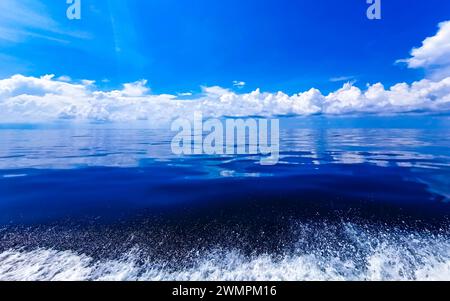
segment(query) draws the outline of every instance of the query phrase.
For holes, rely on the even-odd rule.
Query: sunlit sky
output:
[[[332,1],[328,0],[303,1],[269,0],[185,1],[163,0],[81,0],[82,20],[67,20],[66,13],[67,5],[65,0],[38,1],[34,0],[1,0],[0,8],[0,76],[4,78],[18,73],[35,76],[50,74],[69,76],[74,79],[89,79],[106,88],[113,88],[125,82],[147,79],[154,93],[179,93],[199,90],[201,86],[219,86],[233,89],[234,81],[247,83],[239,90],[249,91],[259,88],[266,91],[298,92],[314,87],[326,92],[337,89],[346,81],[355,81],[355,85],[363,87],[368,83],[381,82],[388,86],[403,81],[410,82],[423,78],[425,70],[408,68],[394,62],[408,56],[413,47],[420,47],[424,38],[436,34],[438,23],[450,19],[450,2],[446,0],[413,1],[393,0],[382,2],[382,20],[373,21],[366,18],[367,5],[365,0]]]

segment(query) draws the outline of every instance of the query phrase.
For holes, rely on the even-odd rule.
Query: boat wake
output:
[[[212,249],[206,252],[194,252],[189,262],[180,260],[178,266],[148,256],[137,246],[115,259],[101,259],[74,251],[39,248],[32,250],[12,249],[0,252],[0,280],[74,281],[79,280],[108,281],[120,281],[125,280],[134,281],[161,280],[190,281],[203,280],[240,281],[285,280],[292,281],[315,280],[321,281],[330,280],[388,280],[392,281],[427,280],[441,280],[450,279],[450,238],[443,234],[439,234],[424,231],[420,233],[396,229],[385,229],[377,233],[351,224],[346,224],[344,233],[331,242],[328,236],[337,234],[325,234],[329,229],[323,226],[320,231],[317,226],[303,225],[298,232],[301,236],[293,245],[292,251],[278,254],[245,254],[236,249]]]

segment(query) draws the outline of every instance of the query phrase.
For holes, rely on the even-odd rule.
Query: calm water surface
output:
[[[450,235],[448,219],[450,213],[450,130],[446,127],[417,129],[312,127],[282,130],[280,163],[275,166],[260,166],[258,156],[203,156],[181,157],[171,155],[170,144],[173,134],[159,130],[90,128],[84,129],[0,129],[0,279],[55,280],[59,279],[168,280],[313,280],[342,279],[363,280],[450,279]]]

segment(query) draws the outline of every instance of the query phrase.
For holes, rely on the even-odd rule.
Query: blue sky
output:
[[[257,88],[273,92],[280,90],[290,93],[299,92],[315,87],[324,92],[335,90],[344,84],[341,80],[356,80],[356,85],[363,87],[368,83],[382,82],[387,86],[403,81],[410,82],[424,78],[422,69],[409,69],[394,62],[399,59],[407,57],[412,48],[420,46],[424,38],[436,34],[438,23],[450,19],[450,0],[391,0],[382,2],[383,20],[373,21],[366,19],[366,0],[332,1],[328,0],[301,1],[269,0],[185,1],[163,0],[82,0],[82,20],[73,22],[66,18],[66,0],[39,1],[35,0],[2,0],[0,16],[0,57],[0,76],[4,78],[18,73],[33,76],[47,74],[66,75],[76,79],[90,79],[107,88],[114,88],[123,83],[145,78],[154,93],[175,93],[200,90],[200,86],[218,86],[232,88],[234,80],[248,83],[241,92],[251,91]],[[12,10],[8,2],[16,4],[16,10]]]
[[[157,126],[168,123],[179,116],[192,116],[194,112],[202,112],[205,117],[231,116],[235,117],[260,116],[365,115],[450,114],[450,2],[446,0],[382,0],[382,20],[368,20],[366,13],[369,6],[365,0],[264,1],[148,0],[81,0],[81,20],[68,20],[66,0],[0,0],[0,123],[34,123],[66,120],[96,122],[142,122]]]

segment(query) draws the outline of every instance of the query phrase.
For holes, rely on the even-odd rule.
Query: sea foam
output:
[[[390,233],[383,233],[379,236],[375,237],[366,232],[361,232],[350,226],[348,232],[355,234],[353,247],[358,245],[357,241],[361,242],[358,248],[365,248],[355,252],[365,256],[345,256],[338,250],[331,252],[316,247],[310,250],[298,249],[289,254],[280,255],[264,254],[245,256],[238,250],[212,250],[197,257],[192,265],[170,267],[164,263],[145,258],[137,248],[116,259],[95,259],[89,256],[71,251],[61,251],[49,249],[21,250],[7,250],[0,254],[0,280],[64,281],[83,280],[105,281],[109,280],[116,281],[128,280],[133,281],[175,280],[179,281],[214,280],[254,281],[259,280],[287,280],[291,281],[316,280],[320,281],[333,280],[361,280],[365,281],[380,280],[399,281],[420,280],[450,280],[450,239],[444,236],[427,233],[420,234],[397,231]]]

